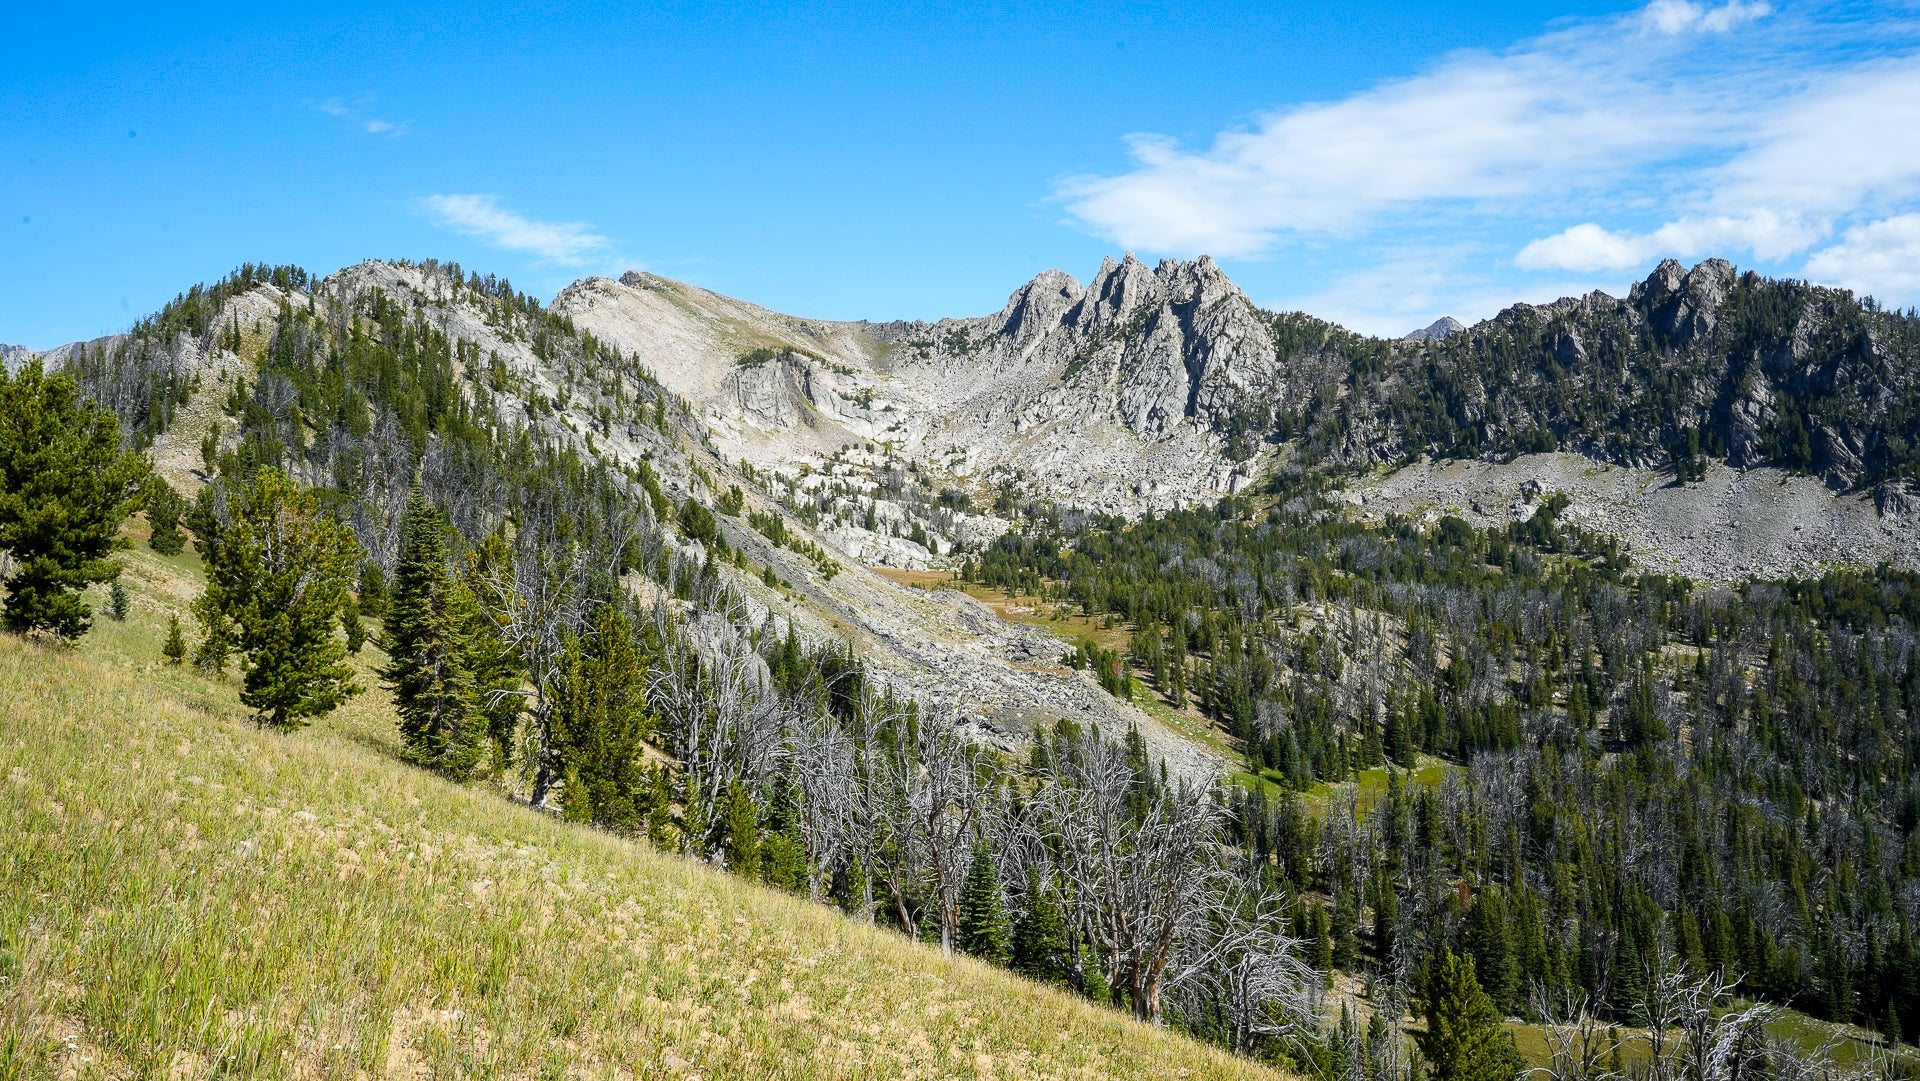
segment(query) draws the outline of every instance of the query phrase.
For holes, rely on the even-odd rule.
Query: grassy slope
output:
[[[847,920],[832,910],[525,809],[483,788],[458,788],[395,761],[391,713],[378,690],[296,736],[262,733],[248,723],[233,688],[158,664],[166,611],[181,611],[196,582],[192,555],[164,560],[143,549],[127,556],[136,611],[125,625],[106,621],[72,650],[0,639],[0,1078],[145,1076],[1082,1077],[1262,1077],[1269,1071],[1002,972]]]

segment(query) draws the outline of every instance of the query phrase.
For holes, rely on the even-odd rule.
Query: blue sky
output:
[[[544,298],[576,277],[642,267],[797,314],[833,318],[932,317],[990,311],[1035,271],[1058,266],[1085,281],[1105,254],[1214,255],[1262,306],[1305,309],[1372,332],[1399,333],[1445,314],[1482,319],[1510,301],[1626,287],[1662,257],[1726,256],[1745,266],[1850,286],[1902,307],[1920,302],[1920,10],[1912,5],[1806,5],[1748,0],[1438,5],[1316,1],[1302,4],[1048,6],[733,8],[699,5],[368,7],[270,4],[174,11],[43,5],[13,12],[0,49],[0,340],[40,347],[120,329],[186,286],[248,261],[295,262],[322,273],[367,257],[436,257],[499,273]]]

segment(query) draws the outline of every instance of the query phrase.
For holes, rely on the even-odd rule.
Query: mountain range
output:
[[[1355,502],[1499,518],[1534,474],[1552,474],[1646,520],[1621,538],[1650,555],[1730,576],[1802,566],[1787,536],[1756,560],[1703,559],[1688,543],[1700,523],[1753,517],[1762,485],[1741,478],[1758,469],[1793,493],[1778,515],[1759,514],[1762,534],[1799,532],[1875,559],[1905,552],[1920,460],[1920,322],[1841,291],[1740,273],[1720,259],[1687,268],[1665,261],[1623,299],[1597,292],[1544,305],[1517,304],[1470,328],[1448,318],[1398,340],[1369,338],[1301,313],[1264,312],[1208,257],[1147,266],[1130,255],[1104,263],[1088,284],[1050,270],[1014,290],[998,313],[937,321],[831,322],[788,316],[651,273],[579,280],[556,295],[549,310],[634,356],[699,414],[718,453],[814,491],[835,468],[858,477],[872,498],[876,526],[829,514],[822,528],[853,560],[907,567],[934,566],[950,548],[987,539],[1002,526],[995,516],[937,512],[1016,498],[1041,498],[1072,508],[1133,518],[1310,475],[1356,490]],[[436,274],[402,264],[366,263],[338,272],[316,288],[434,296]],[[154,335],[139,331],[47,351],[54,361],[128,348],[151,355]],[[224,320],[257,321],[272,314],[265,301],[238,295]],[[217,363],[218,350],[168,343],[169,364]],[[486,325],[442,299],[430,303],[447,328]],[[1595,486],[1581,463],[1623,473]],[[31,351],[7,345],[0,356],[16,368]],[[1433,479],[1447,461],[1478,466]],[[500,342],[495,350],[510,358],[526,343]],[[1602,529],[1619,516],[1589,507]],[[139,409],[138,393],[115,408]]]
[[[1721,972],[1764,1002],[1897,1034],[1920,1014],[1913,772],[1920,525],[1914,502],[1920,321],[1840,291],[1741,273],[1723,261],[1661,265],[1623,299],[1596,292],[1398,339],[1368,338],[1306,314],[1263,311],[1208,258],[1148,266],[1127,255],[1083,283],[1055,270],[1022,284],[994,314],[934,321],[834,322],[791,317],[653,274],[583,279],[543,305],[500,279],[439,262],[365,262],[327,276],[255,264],[188,291],[123,333],[48,351],[184,495],[197,548],[222,530],[223,498],[282,472],[356,542],[345,649],[369,644],[403,672],[396,581],[446,577],[455,657],[506,659],[499,690],[535,703],[495,728],[486,788],[576,816],[988,957],[1245,1051],[1263,1045],[1217,1017],[1239,971],[1276,979],[1252,1008],[1324,983],[1397,1025],[1420,968],[1465,950],[1497,1015],[1552,1021],[1530,988],[1586,993],[1610,1023],[1631,1023],[1679,972]],[[188,653],[176,621],[204,566],[149,541],[127,557],[139,642],[117,630],[129,593],[106,598],[117,671]],[[224,701],[220,672],[197,660],[158,679]],[[610,747],[615,692],[638,724],[625,751]],[[1058,936],[1107,934],[1100,949],[1018,947]],[[1859,897],[1815,869],[1859,868]],[[1099,821],[1130,823],[1106,842],[1081,832]],[[1142,911],[1172,930],[1135,935]]]
[[[1012,741],[1032,717],[1074,712],[1099,727],[1139,726],[1161,754],[1200,769],[1211,754],[1057,664],[1044,633],[998,619],[962,594],[911,589],[864,568],[948,568],[1007,529],[1016,509],[1041,502],[1073,512],[1133,517],[1250,493],[1333,488],[1355,517],[1458,515],[1480,526],[1527,517],[1543,489],[1567,493],[1569,518],[1621,541],[1642,565],[1708,579],[1810,572],[1835,560],[1920,562],[1920,525],[1912,495],[1920,389],[1920,322],[1839,291],[1738,273],[1724,261],[1661,265],[1624,300],[1597,293],[1544,305],[1517,304],[1476,325],[1397,340],[1366,337],[1304,314],[1264,312],[1209,258],[1147,266],[1131,256],[1105,262],[1088,284],[1051,270],[1016,289],[997,313],[929,322],[830,322],[789,316],[649,273],[579,280],[540,312],[448,264],[367,262],[319,279],[283,268],[192,290],[127,333],[49,350],[150,442],[160,470],[186,489],[197,485],[207,439],[231,449],[239,433],[220,419],[288,310],[322,303],[408,313],[462,345],[455,363],[532,425],[622,469],[646,459],[675,499],[742,488],[832,553],[848,573],[828,575],[748,529],[727,529],[728,540],[791,568],[792,594],[762,589],[759,601],[822,638],[847,638],[907,684],[934,679],[971,710],[983,738]],[[599,386],[608,354],[631,362],[684,405],[683,439],[666,438]],[[253,384],[266,410],[285,409],[294,391]],[[552,325],[597,344],[569,356]],[[399,491],[382,496],[397,530]],[[7,346],[9,368],[31,355]]]

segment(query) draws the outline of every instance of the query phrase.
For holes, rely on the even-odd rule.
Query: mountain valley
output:
[[[1920,1019],[1920,790],[1911,782],[1920,687],[1920,319],[1838,291],[1739,273],[1726,262],[1662,263],[1624,299],[1596,293],[1382,340],[1256,305],[1208,258],[1147,266],[1128,253],[1083,284],[1058,270],[1037,275],[991,315],[926,322],[831,322],[792,317],[649,273],[582,279],[543,305],[502,280],[438,262],[364,262],[327,276],[250,263],[112,337],[3,356],[22,386],[47,366],[72,378],[184,503],[198,558],[137,567],[187,584],[138,594],[135,622],[197,621],[164,679],[236,716],[210,597],[224,533],[281,476],[357,545],[340,634],[387,659],[353,663],[403,710],[394,591],[433,573],[506,667],[486,694],[478,658],[447,693],[492,727],[453,780],[757,879],[1293,1070],[1399,1081],[1456,949],[1510,1027],[1632,1024],[1660,988],[1711,974],[1747,983],[1706,989],[1700,1016],[1759,1026],[1792,1005],[1878,1055]],[[613,716],[620,693],[640,703],[620,754],[565,727]],[[218,733],[166,706],[161,737],[225,741]],[[354,1021],[368,1062],[386,1004]],[[359,753],[429,763],[351,731]],[[498,830],[545,838],[545,826],[501,818]]]

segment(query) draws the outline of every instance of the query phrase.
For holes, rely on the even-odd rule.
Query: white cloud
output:
[[[1883,297],[1920,297],[1920,213],[1909,213],[1847,229],[1837,244],[1812,254],[1804,271],[1808,278]]]
[[[1626,274],[1599,277],[1556,275],[1521,284],[1494,279],[1476,265],[1486,254],[1473,246],[1410,246],[1368,251],[1366,265],[1316,281],[1310,293],[1258,298],[1271,310],[1302,310],[1360,332],[1394,338],[1429,324],[1444,314],[1472,323],[1518,302],[1543,303],[1569,296],[1583,296],[1599,288],[1620,296],[1628,282]]]
[[[1732,0],[1717,7],[1707,6],[1685,0],[1654,0],[1642,13],[1646,25],[1657,32],[1672,35],[1697,30],[1718,34],[1768,15],[1772,10],[1769,4],[1763,2],[1743,3],[1738,0]]]
[[[1573,226],[1560,233],[1528,242],[1515,257],[1515,264],[1524,270],[1562,270],[1585,271],[1641,266],[1662,256],[1693,257],[1740,250],[1773,261],[1803,250],[1823,237],[1826,229],[1764,209],[1743,217],[1699,217],[1677,220],[1645,233],[1615,232],[1591,222]]]
[[[421,200],[421,209],[437,224],[500,249],[530,254],[545,262],[567,266],[579,266],[613,257],[612,241],[581,222],[541,222],[502,208],[498,196],[487,194],[435,194]]]
[[[1732,88],[1680,78],[1682,40],[1625,44],[1636,32],[1627,20],[1536,38],[1505,54],[1468,53],[1453,57],[1429,73],[1377,86],[1339,101],[1301,105],[1264,115],[1253,130],[1224,132],[1205,151],[1190,151],[1161,136],[1134,136],[1129,141],[1137,167],[1116,176],[1069,178],[1058,189],[1070,212],[1095,233],[1147,250],[1206,250],[1218,255],[1252,255],[1302,233],[1347,233],[1372,227],[1389,215],[1443,204],[1498,208],[1598,191],[1681,148],[1724,141],[1729,135],[1723,100]]]
[[[1067,177],[1055,194],[1079,227],[1125,246],[1155,253],[1249,258],[1334,240],[1347,244],[1472,241],[1511,253],[1509,267],[1530,273],[1610,271],[1643,266],[1663,256],[1727,255],[1787,267],[1843,229],[1920,207],[1920,23],[1889,10],[1657,0],[1635,13],[1572,25],[1498,53],[1458,53],[1422,74],[1382,83],[1344,98],[1277,109],[1196,149],[1150,133],[1128,137],[1132,166],[1112,175]]]
[[[372,115],[371,111],[375,104],[375,95],[364,94],[350,102],[338,97],[307,103],[314,110],[328,116],[348,120],[367,134],[399,137],[407,134],[411,128],[411,121],[393,121]]]

